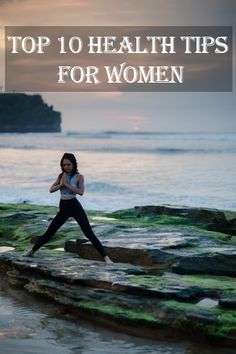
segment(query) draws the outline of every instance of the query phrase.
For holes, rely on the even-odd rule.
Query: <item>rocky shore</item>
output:
[[[110,256],[116,263],[111,267],[106,267],[97,252],[83,234],[72,219],[61,229],[48,245],[40,250],[33,259],[22,257],[22,251],[29,249],[29,243],[44,231],[49,221],[56,211],[55,207],[37,206],[24,204],[18,205],[0,204],[0,271],[10,284],[21,287],[32,293],[57,302],[76,316],[82,316],[114,329],[136,335],[158,339],[179,337],[210,342],[219,345],[236,346],[236,340],[236,236],[235,222],[236,212],[174,206],[147,206],[113,212],[89,212],[89,217],[94,230],[106,248]]]

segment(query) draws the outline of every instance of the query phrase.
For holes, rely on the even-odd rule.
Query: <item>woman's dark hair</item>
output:
[[[72,172],[72,176],[77,173],[78,173],[77,166],[77,162],[75,157],[74,154],[70,153],[64,153],[64,154],[61,159],[60,164],[62,171],[63,172],[65,172],[63,168],[63,160],[66,159],[70,161],[72,163],[73,167]]]

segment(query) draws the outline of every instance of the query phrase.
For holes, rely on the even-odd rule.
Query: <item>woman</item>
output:
[[[107,255],[105,250],[100,242],[93,232],[90,225],[86,214],[83,208],[77,199],[75,194],[83,195],[84,191],[84,180],[83,175],[79,174],[77,168],[77,162],[75,156],[70,153],[65,153],[62,158],[60,164],[62,172],[50,188],[50,194],[60,190],[61,195],[60,204],[60,210],[52,221],[47,230],[38,240],[31,250],[24,254],[24,256],[33,257],[34,253],[42,246],[49,241],[49,240],[66,221],[70,217],[74,218],[80,226],[84,234],[91,242],[104,259],[106,265],[114,264]]]

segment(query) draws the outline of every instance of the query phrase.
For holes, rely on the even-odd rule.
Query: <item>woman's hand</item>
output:
[[[67,183],[68,181],[68,177],[66,173],[64,172],[61,178],[60,182],[61,186],[65,186],[69,183]]]
[[[59,175],[57,179],[52,185],[50,188],[50,193],[53,193],[61,189],[64,185],[64,183],[61,175]]]
[[[65,173],[61,174],[63,175],[59,175],[57,179],[54,183],[50,188],[50,192],[52,193],[57,191],[65,187],[71,191],[72,192],[78,194],[82,196],[84,192],[84,179],[83,175],[79,175],[77,181],[77,186],[78,187],[74,188],[68,183],[68,175]]]

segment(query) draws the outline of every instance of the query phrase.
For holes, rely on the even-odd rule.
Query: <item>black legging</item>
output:
[[[47,230],[38,240],[32,249],[34,253],[42,246],[49,241],[49,240],[66,221],[69,217],[73,217],[77,222],[80,226],[85,236],[90,240],[93,245],[102,256],[105,257],[106,253],[104,248],[101,243],[98,239],[93,232],[88,220],[87,216],[83,208],[77,199],[75,198],[68,200],[60,200],[60,210],[52,221]]]

